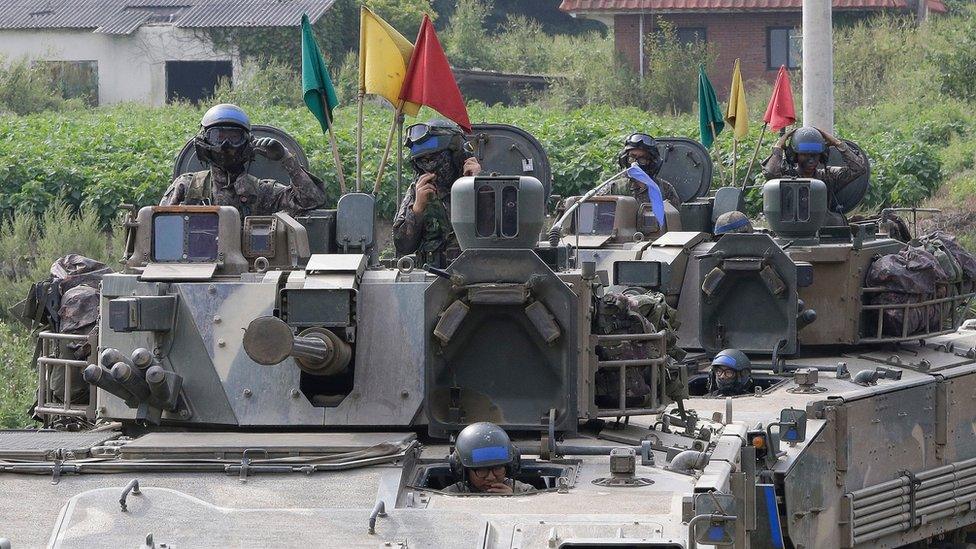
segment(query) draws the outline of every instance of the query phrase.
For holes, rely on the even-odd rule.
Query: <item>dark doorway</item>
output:
[[[213,96],[216,86],[221,78],[232,79],[232,61],[166,61],[167,102],[182,100],[196,103]]]

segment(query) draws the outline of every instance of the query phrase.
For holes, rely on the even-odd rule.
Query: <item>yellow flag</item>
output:
[[[361,93],[375,94],[384,97],[394,105],[400,104],[399,96],[414,46],[394,28],[363,5],[361,11],[360,44],[359,66],[360,70],[359,87]],[[421,106],[409,102],[403,105],[403,113],[415,117]]]
[[[745,138],[748,132],[748,111],[745,92],[740,71],[740,60],[736,59],[734,65],[729,101],[726,112],[725,117],[726,122],[734,129],[734,139],[741,140]]]

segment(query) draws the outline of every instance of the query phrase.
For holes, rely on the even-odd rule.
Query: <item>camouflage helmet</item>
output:
[[[750,233],[754,231],[752,224],[746,215],[739,211],[731,211],[720,215],[716,220],[714,228],[714,234],[717,235],[728,233]]]
[[[451,469],[459,477],[464,469],[491,467],[505,465],[509,470],[509,474],[513,474],[518,462],[518,452],[508,435],[503,429],[494,423],[486,422],[477,422],[466,427],[458,434],[455,444],[455,449],[450,458]]]

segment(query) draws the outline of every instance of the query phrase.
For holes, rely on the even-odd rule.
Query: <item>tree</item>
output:
[[[425,13],[433,20],[436,20],[437,14],[431,4],[431,0],[367,0],[366,5],[403,34],[406,38],[412,42],[418,34]]]

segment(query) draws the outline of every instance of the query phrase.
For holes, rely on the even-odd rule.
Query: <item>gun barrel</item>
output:
[[[245,331],[243,342],[244,350],[251,359],[259,364],[266,365],[279,364],[291,356],[305,372],[315,375],[335,375],[345,371],[352,358],[352,350],[349,344],[327,329],[321,328],[309,328],[296,336],[290,326],[276,317],[267,316],[254,319]]]

